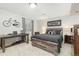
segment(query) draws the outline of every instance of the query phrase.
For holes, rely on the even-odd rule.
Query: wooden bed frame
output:
[[[40,48],[49,52],[55,55],[58,55],[60,53],[61,45],[60,43],[56,43],[48,41],[38,39],[34,38],[31,38],[32,45],[36,47]],[[55,28],[53,29],[52,27],[51,29],[47,29],[46,33],[49,31],[58,30],[62,30],[59,28]]]

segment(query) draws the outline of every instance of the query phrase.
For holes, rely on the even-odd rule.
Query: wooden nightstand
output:
[[[73,36],[71,35],[64,35],[65,39],[64,37],[65,41],[65,43],[67,43],[72,44],[73,42]]]

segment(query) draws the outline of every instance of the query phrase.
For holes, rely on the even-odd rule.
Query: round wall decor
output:
[[[9,27],[11,26],[11,22],[7,20],[3,21],[3,26],[8,27]]]

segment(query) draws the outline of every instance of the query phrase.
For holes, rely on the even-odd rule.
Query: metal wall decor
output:
[[[4,20],[3,22],[3,26],[8,27],[12,26],[11,25],[11,19],[13,18],[9,18],[9,20]]]
[[[12,20],[12,18],[9,18],[9,20],[4,20],[3,22],[3,26],[7,27],[14,26],[19,27],[20,26],[20,22],[19,22],[16,20]]]
[[[52,21],[48,21],[47,23],[47,26],[61,26],[61,20],[56,20]]]
[[[20,25],[20,23],[16,20],[12,21],[14,22],[13,25],[14,26],[19,27]]]

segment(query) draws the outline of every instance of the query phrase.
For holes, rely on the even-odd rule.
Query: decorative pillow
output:
[[[48,34],[51,35],[56,35],[56,32],[54,31],[49,31]]]
[[[49,31],[48,34],[51,35],[51,31]]]
[[[58,29],[56,32],[57,35],[60,35],[60,31]]]
[[[56,35],[56,31],[51,31],[51,35]]]

